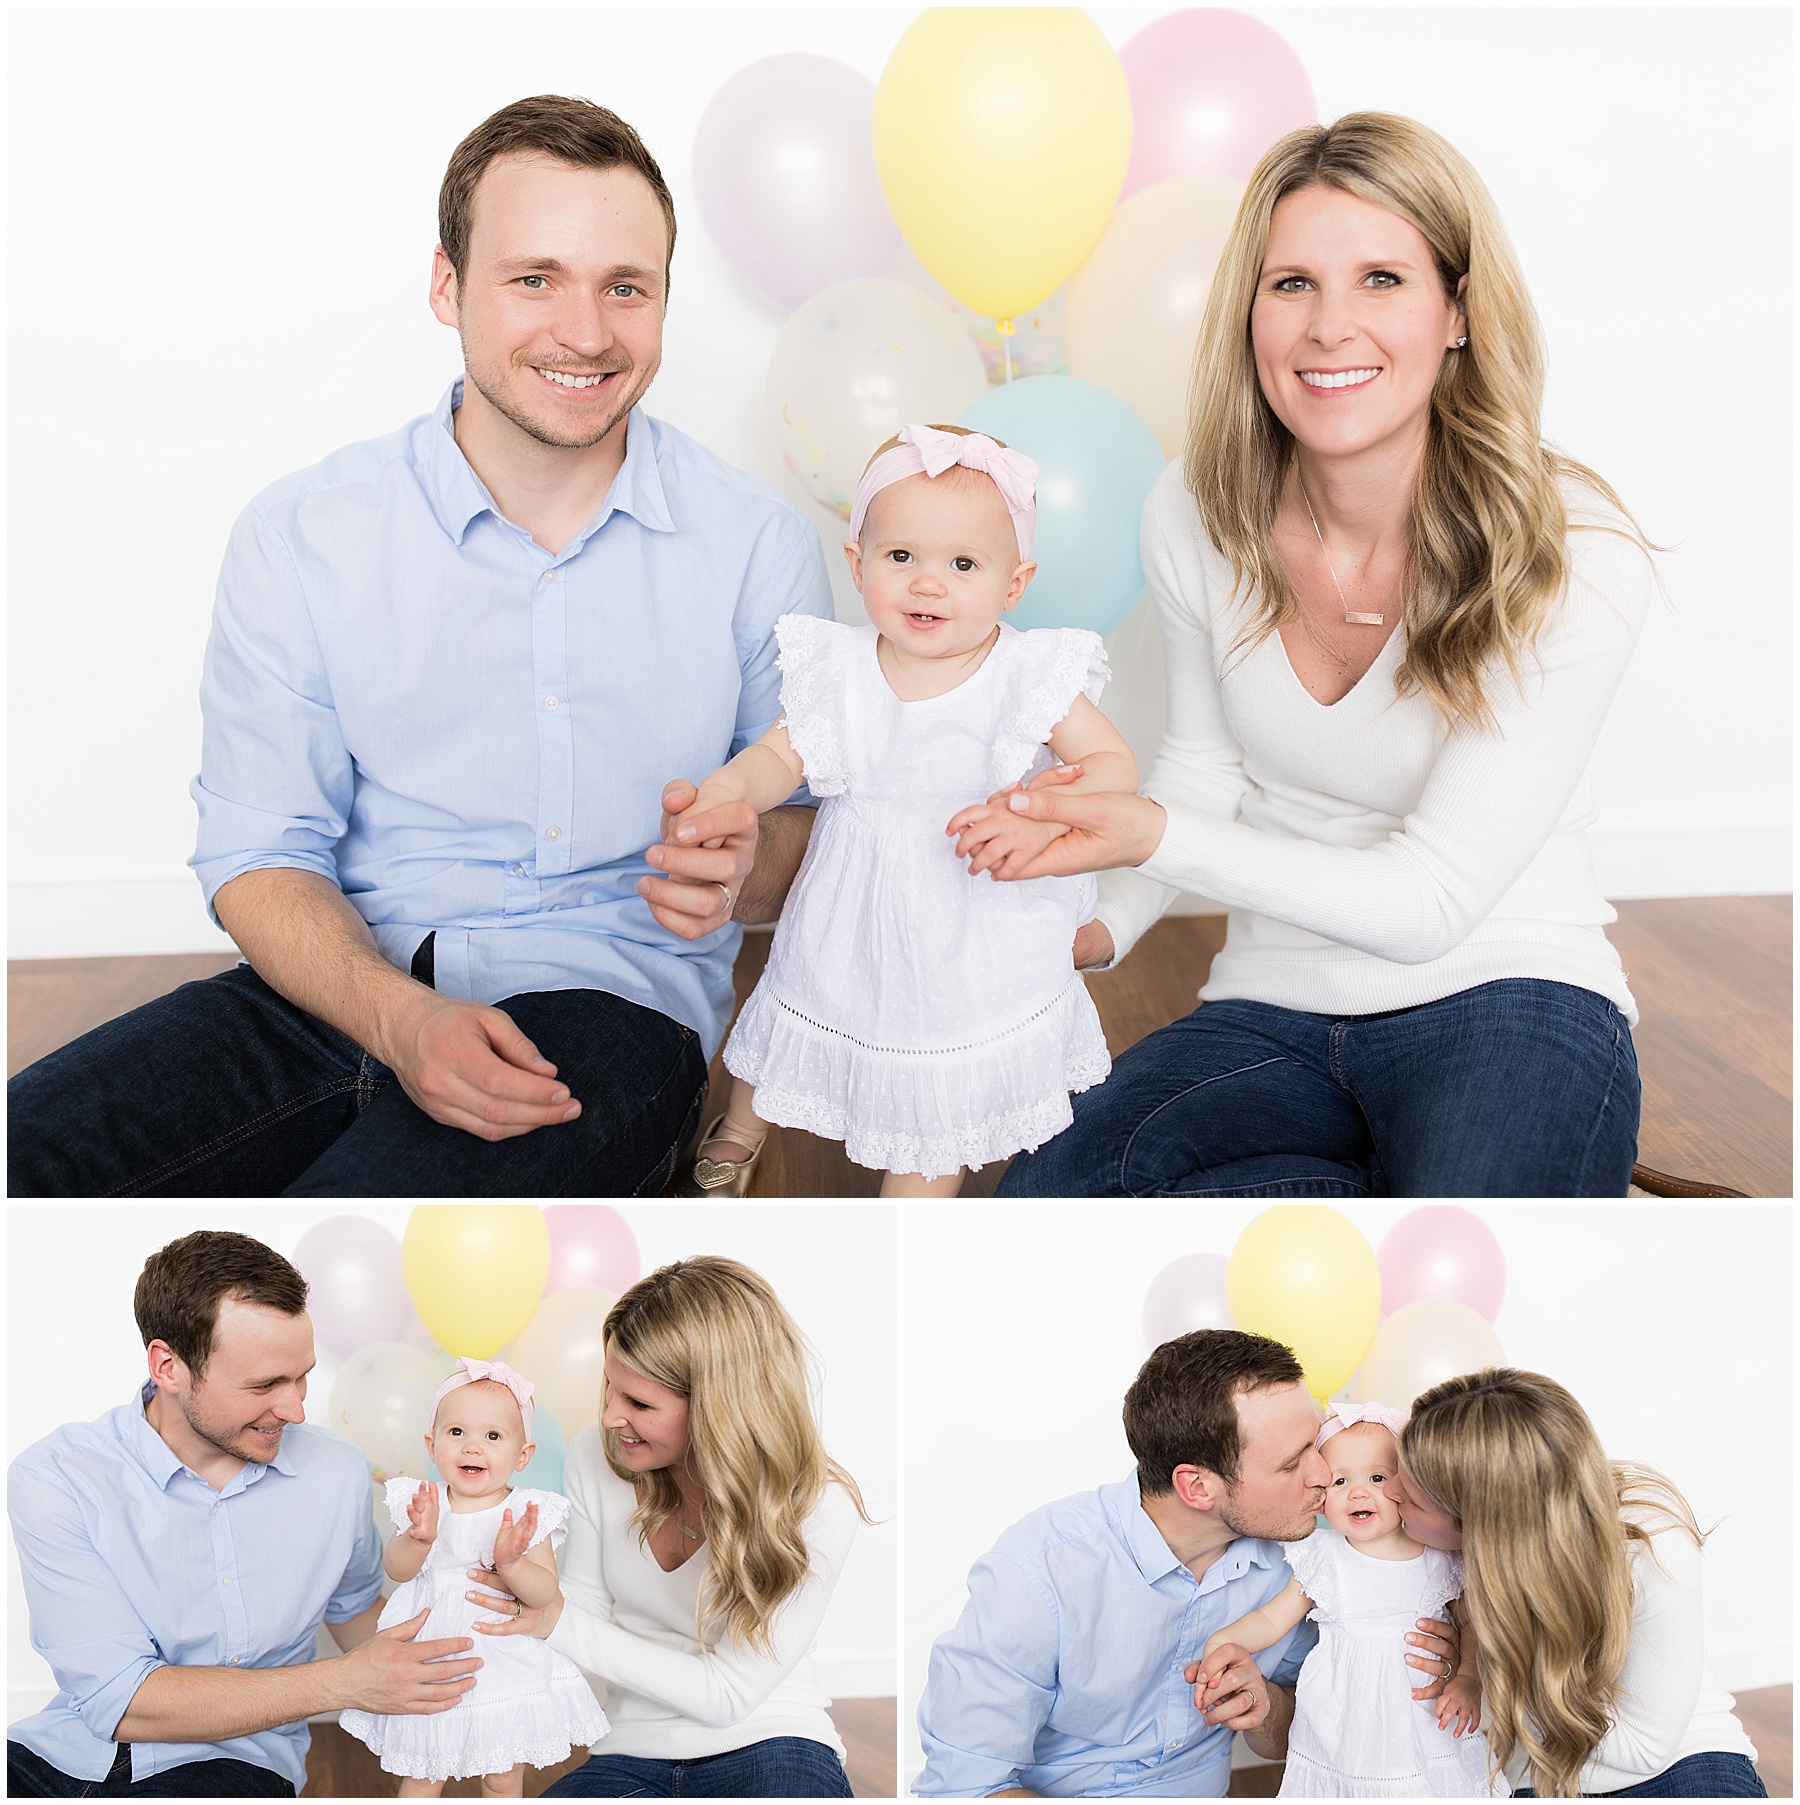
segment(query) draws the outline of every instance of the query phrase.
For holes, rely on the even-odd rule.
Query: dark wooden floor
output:
[[[1787,1685],[1737,1693],[1735,1711],[1758,1751],[1756,1769],[1770,1798],[1792,1798],[1792,1686]],[[1234,1769],[1228,1796],[1277,1797],[1283,1771],[1281,1763],[1262,1766]]]
[[[856,1797],[893,1798],[896,1792],[896,1701],[892,1698],[837,1700],[828,1709],[847,1750],[847,1771]],[[372,1751],[334,1724],[314,1724],[307,1762],[307,1781],[301,1797],[386,1798],[398,1796],[398,1780],[382,1770]],[[524,1796],[539,1797],[556,1779],[582,1765],[589,1755],[585,1750],[571,1755],[565,1762],[549,1769],[527,1768],[524,1785]],[[444,1797],[479,1797],[479,1781],[472,1779],[446,1783]]]
[[[1784,896],[1637,901],[1618,904],[1620,921],[1608,931],[1620,952],[1643,1016],[1634,1034],[1645,1086],[1639,1160],[1663,1172],[1712,1181],[1755,1196],[1792,1196],[1792,899]],[[9,962],[8,1069],[9,1075],[85,1030],[183,983],[226,968],[231,957],[195,956]],[[1222,917],[1165,918],[1117,970],[1088,977],[1113,1054],[1189,1010],[1225,932]],[[776,1130],[756,1176],[755,1195],[851,1197],[875,1195],[880,1176],[848,1163],[839,1146],[795,1131]],[[767,956],[768,936],[748,935],[735,972],[740,999],[752,988]],[[995,1164],[966,1181],[964,1196],[990,1196],[1003,1166]],[[714,1059],[715,1097],[723,1098],[723,1067]]]

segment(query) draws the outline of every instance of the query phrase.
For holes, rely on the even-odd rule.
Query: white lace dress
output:
[[[1071,960],[1074,932],[1095,910],[1091,877],[1004,882],[969,874],[944,826],[957,811],[1055,761],[1044,743],[1081,694],[1097,699],[1109,674],[1100,637],[1077,629],[1015,630],[1004,624],[985,662],[957,689],[925,701],[900,701],[880,672],[875,629],[789,615],[777,622],[787,730],[821,806],[809,849],[778,924],[765,973],[735,1024],[723,1057],[730,1072],[754,1085],[762,1118],[843,1142],[849,1159],[866,1167],[939,1176],[1037,1147],[1071,1123],[1069,1095],[1102,1081],[1111,1067],[1097,1013]]]
[[[609,1723],[575,1663],[537,1638],[519,1636],[474,1638],[483,1664],[475,1685],[451,1710],[425,1715],[376,1715],[353,1709],[341,1713],[341,1727],[368,1745],[388,1773],[431,1780],[461,1779],[506,1771],[519,1762],[548,1767],[606,1735]],[[511,1507],[516,1520],[530,1502],[539,1508],[533,1547],[549,1538],[553,1551],[563,1542],[570,1503],[557,1493],[516,1487],[502,1504],[478,1513],[451,1513],[440,1491],[439,1532],[418,1575],[396,1589],[380,1613],[380,1628],[407,1621],[429,1606],[431,1614],[416,1639],[471,1636],[474,1621],[494,1618],[463,1596],[474,1587],[466,1572],[477,1565],[490,1567],[503,1512]],[[404,1477],[387,1480],[384,1502],[398,1530],[408,1527],[407,1507],[420,1481]]]
[[[1320,1641],[1301,1666],[1281,1797],[1506,1797],[1510,1790],[1502,1775],[1489,1788],[1487,1739],[1477,1730],[1458,1738],[1436,1724],[1437,1703],[1413,1700],[1411,1690],[1425,1680],[1404,1662],[1410,1647],[1404,1640],[1419,1618],[1442,1617],[1444,1605],[1463,1591],[1461,1557],[1429,1548],[1409,1562],[1384,1561],[1361,1553],[1323,1522],[1309,1538],[1282,1545],[1291,1568],[1314,1606]]]

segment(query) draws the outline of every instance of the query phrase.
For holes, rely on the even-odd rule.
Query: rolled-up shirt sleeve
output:
[[[1055,1600],[1012,1560],[990,1552],[969,1573],[969,1600],[955,1626],[933,1645],[918,1726],[927,1761],[913,1789],[921,1795],[979,1797],[1019,1785],[1021,1771],[1035,1764],[1036,1743],[1055,1702],[1059,1635]]]
[[[76,1499],[49,1474],[14,1466],[9,1472],[8,1509],[27,1602],[32,1645],[50,1665],[70,1707],[94,1737],[110,1741],[129,1704],[149,1674],[166,1663],[150,1631],[95,1550]]]
[[[190,787],[199,812],[198,840],[191,864],[200,879],[209,911],[221,886],[247,871],[275,866],[311,870],[337,882],[335,847],[346,831],[354,790],[354,774],[296,564],[275,527],[252,505],[235,522],[221,572],[200,685],[203,726],[201,770]]]

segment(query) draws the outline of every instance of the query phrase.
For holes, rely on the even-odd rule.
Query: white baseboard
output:
[[[832,1699],[897,1697],[897,1665],[894,1650],[884,1651],[859,1653],[819,1651],[812,1658],[821,1689]]]
[[[197,880],[186,873],[171,876],[68,879],[17,879],[8,884],[8,958],[21,959],[231,951],[231,942],[207,917]],[[1785,817],[1767,816],[1728,821],[1613,821],[1590,830],[1602,891],[1611,899],[1790,893],[1793,875],[1792,823]],[[1186,915],[1222,913],[1220,905],[1202,896],[1185,896],[1171,912]]]
[[[1709,1660],[1720,1685],[1734,1693],[1793,1683],[1794,1653],[1791,1641],[1738,1649],[1708,1649]]]

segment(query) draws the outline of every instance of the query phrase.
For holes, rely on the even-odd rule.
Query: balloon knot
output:
[[[1016,330],[1013,319],[1008,317],[997,319],[997,330],[1002,337],[1010,337],[1014,335]]]

